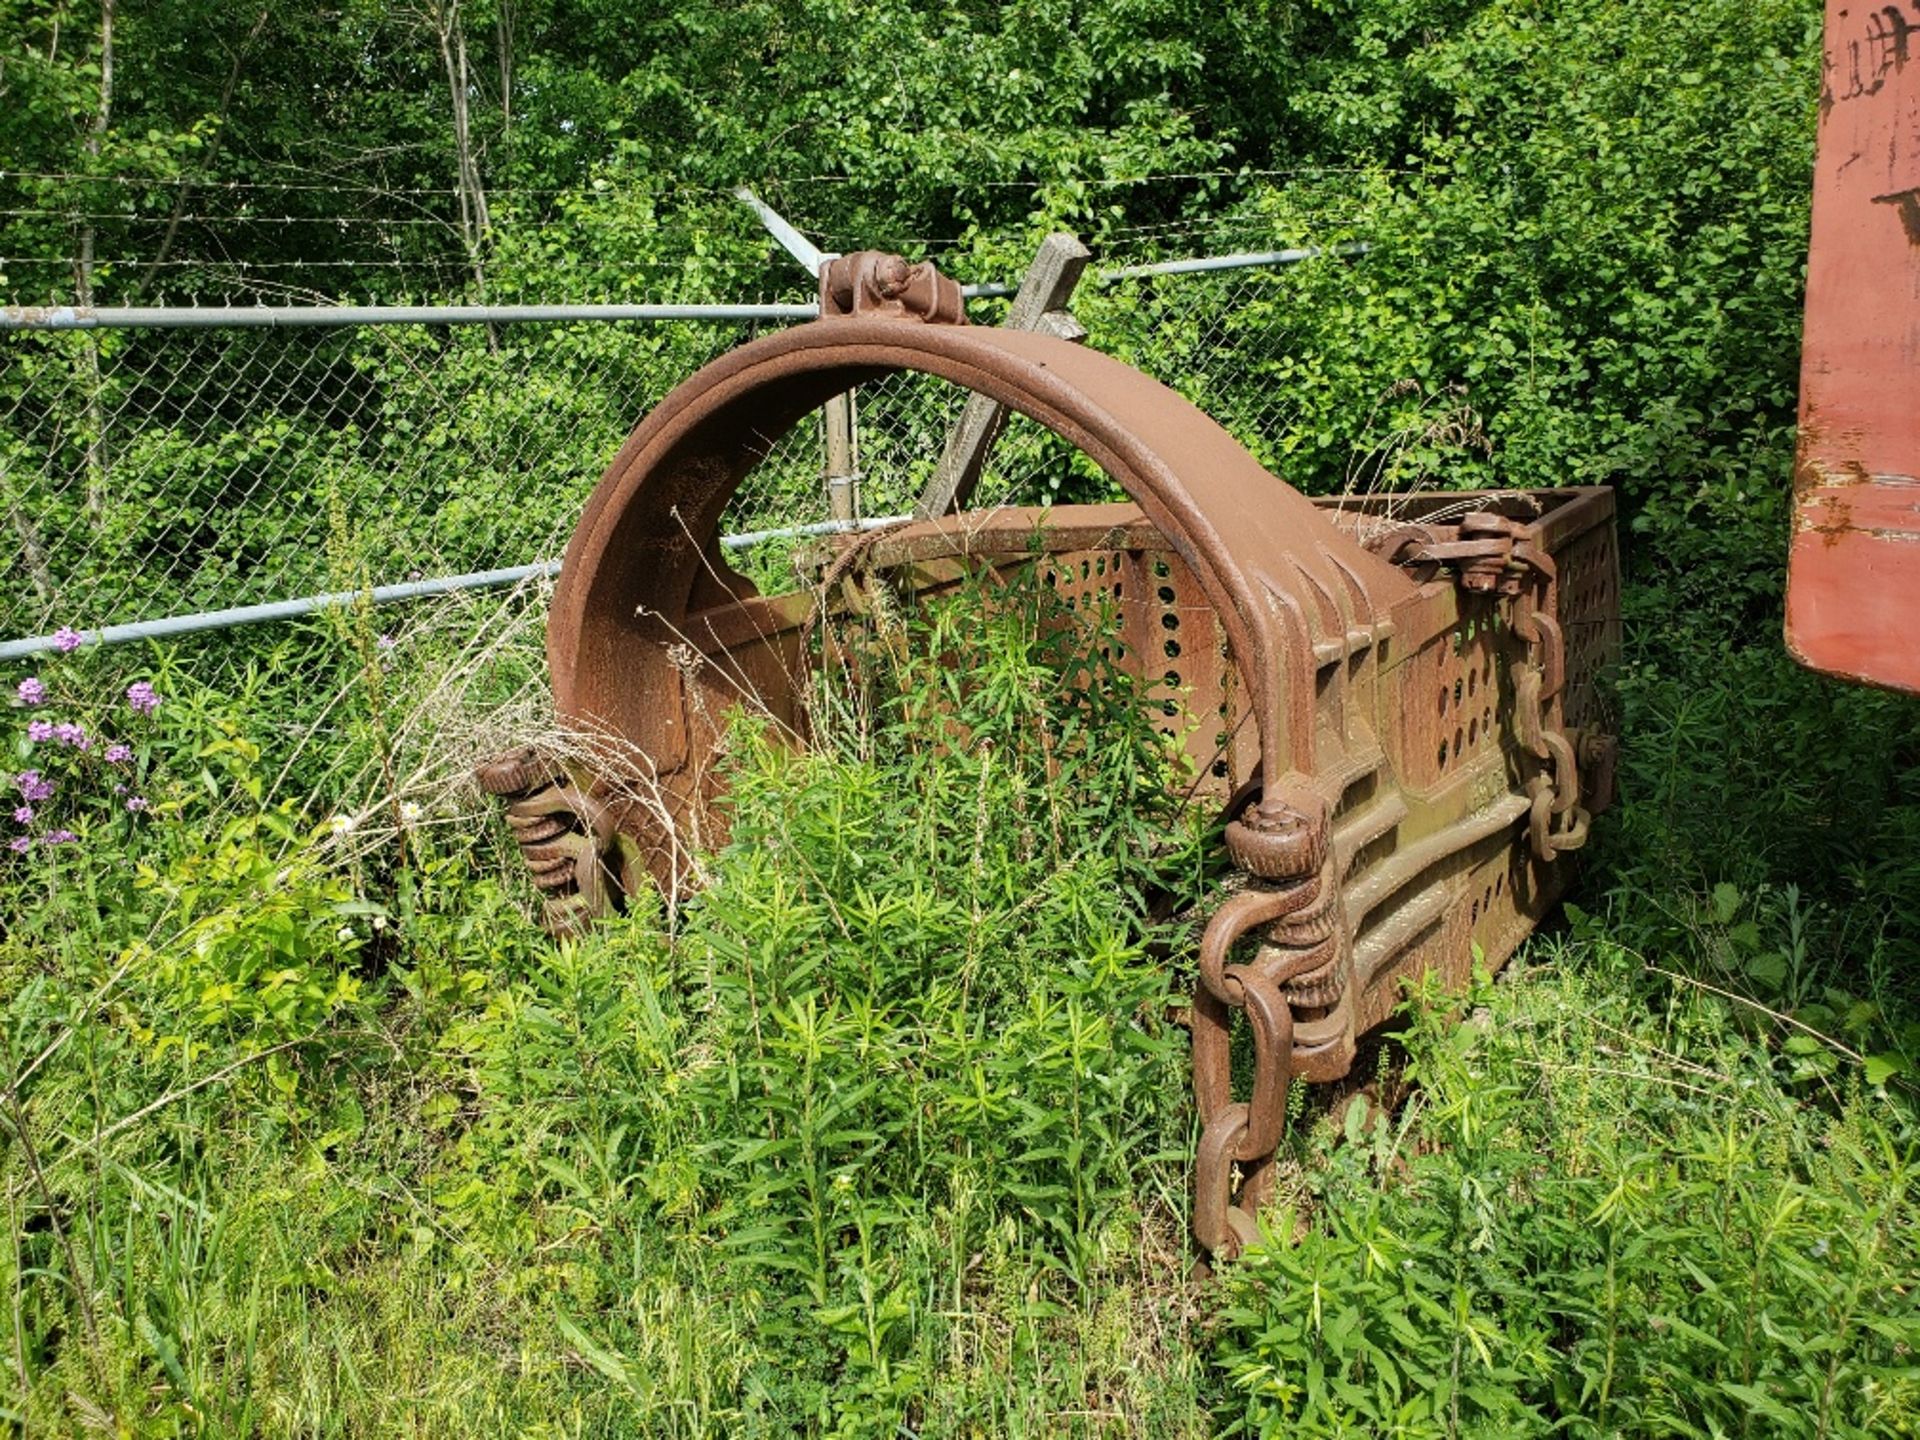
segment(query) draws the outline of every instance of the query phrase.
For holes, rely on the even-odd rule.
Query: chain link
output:
[[[1194,1229],[1201,1246],[1223,1258],[1234,1258],[1258,1230],[1254,1219],[1270,1188],[1272,1157],[1284,1133],[1291,1078],[1293,1017],[1291,1010],[1274,979],[1249,966],[1231,966],[1230,973],[1252,1026],[1256,1070],[1249,1101],[1231,1100],[1231,1008],[1203,984],[1196,987],[1194,1038],[1195,1091],[1203,1128],[1197,1152]],[[1238,1167],[1242,1179],[1236,1195],[1233,1175]]]
[[[1321,935],[1321,911],[1333,912],[1330,866],[1291,885],[1250,889],[1232,897],[1214,914],[1203,935],[1193,1011],[1194,1089],[1203,1132],[1196,1154],[1194,1232],[1206,1251],[1225,1260],[1235,1258],[1258,1233],[1255,1217],[1271,1190],[1273,1157],[1284,1135],[1290,1087],[1295,1071],[1294,1018],[1286,987],[1324,968],[1337,938]],[[1251,1091],[1246,1102],[1232,1099],[1231,1052],[1232,1014],[1243,1009],[1251,1023],[1255,1062]],[[1226,964],[1226,957],[1236,943],[1263,926],[1269,939],[1251,964]]]
[[[1552,609],[1558,575],[1554,560],[1526,537],[1526,525],[1494,511],[1475,511],[1460,517],[1454,540],[1422,540],[1412,535],[1395,536],[1395,553],[1409,563],[1452,567],[1463,589],[1480,593],[1496,592],[1516,597],[1514,631],[1526,646],[1525,656],[1514,668],[1514,727],[1522,748],[1544,768],[1528,778],[1530,848],[1545,863],[1585,844],[1589,828],[1589,812],[1581,806],[1580,737],[1564,730],[1558,719],[1566,673],[1564,632]],[[1594,749],[1594,760],[1606,758]]]
[[[1589,812],[1583,808],[1576,736],[1571,738],[1558,719],[1566,674],[1564,632],[1552,610],[1558,573],[1552,558],[1523,543],[1514,547],[1513,560],[1527,570],[1527,582],[1518,591],[1513,629],[1526,647],[1525,657],[1514,668],[1516,736],[1525,752],[1544,767],[1527,778],[1525,793],[1529,796],[1529,843],[1535,858],[1547,864],[1585,844],[1590,828]]]
[[[15,332],[0,338],[0,564],[21,581],[0,593],[0,638],[39,634],[63,623],[85,628],[529,563],[557,555],[588,493],[633,426],[680,379],[757,332],[751,324],[677,321],[637,325],[566,321],[515,324],[491,336],[480,327]],[[1273,464],[1295,414],[1285,388],[1270,383],[1279,337],[1271,306],[1295,284],[1283,266],[1083,284],[1073,304],[1093,346],[1124,357],[1201,404],[1260,459]],[[911,510],[967,397],[935,377],[896,375],[857,390],[853,509],[869,519]],[[721,518],[723,534],[778,532],[831,519],[819,422],[806,420],[772,442]],[[1096,465],[1033,420],[1010,416],[972,501],[977,508],[1119,498]],[[757,581],[779,578],[796,539],[774,538],[751,547],[739,562]],[[1176,258],[1156,241],[1110,261]]]

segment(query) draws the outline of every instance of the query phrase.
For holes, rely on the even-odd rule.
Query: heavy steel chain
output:
[[[1202,1248],[1221,1259],[1233,1259],[1257,1234],[1256,1214],[1273,1187],[1273,1156],[1284,1134],[1294,1063],[1294,1016],[1286,989],[1292,981],[1325,968],[1339,941],[1329,932],[1323,939],[1315,916],[1337,897],[1329,885],[1331,865],[1291,884],[1250,889],[1230,898],[1212,918],[1202,939],[1192,1023],[1195,1096],[1203,1128],[1196,1156],[1194,1233]],[[1233,1011],[1244,1010],[1252,1026],[1255,1068],[1249,1099],[1235,1102],[1232,1095],[1231,1032]],[[1266,944],[1249,964],[1231,964],[1226,960],[1234,945],[1260,926],[1283,939],[1312,938],[1305,949]]]
[[[1554,560],[1527,537],[1528,526],[1493,511],[1476,511],[1460,517],[1454,540],[1422,540],[1412,535],[1395,535],[1395,558],[1401,563],[1451,567],[1463,589],[1480,593],[1497,592],[1515,597],[1515,631],[1528,648],[1525,658],[1514,667],[1516,734],[1525,752],[1544,766],[1526,780],[1525,792],[1529,798],[1529,844],[1536,857],[1546,863],[1585,844],[1589,829],[1589,812],[1581,805],[1581,759],[1610,784],[1612,755],[1607,746],[1584,746],[1580,735],[1570,736],[1558,721],[1565,676],[1565,640],[1551,603],[1558,575]]]
[[[1527,647],[1525,658],[1514,667],[1514,728],[1524,752],[1544,766],[1527,779],[1525,792],[1529,798],[1529,844],[1536,858],[1547,863],[1586,844],[1590,823],[1589,812],[1581,804],[1581,786],[1576,745],[1558,721],[1565,681],[1565,647],[1563,630],[1550,605],[1558,572],[1550,556],[1523,545],[1516,547],[1515,556],[1531,569],[1533,583],[1522,589],[1516,601],[1514,631]]]

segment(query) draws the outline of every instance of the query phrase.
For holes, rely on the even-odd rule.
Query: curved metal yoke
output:
[[[718,788],[709,764],[727,712],[743,701],[802,731],[798,692],[818,593],[765,598],[725,563],[720,519],[735,490],[789,430],[833,396],[904,370],[937,376],[1022,413],[1092,458],[1135,504],[954,515],[861,538],[836,563],[882,569],[1025,558],[1038,527],[1050,579],[1127,591],[1129,657],[1168,705],[1219,723],[1219,752],[1195,754],[1219,799],[1238,786],[1224,839],[1246,883],[1207,923],[1193,1023],[1202,1122],[1194,1225],[1207,1250],[1233,1254],[1251,1233],[1293,1077],[1326,1081],[1347,1073],[1360,1036],[1392,1013],[1401,979],[1432,968],[1461,985],[1478,957],[1497,967],[1557,897],[1565,876],[1555,858],[1584,841],[1588,812],[1606,803],[1612,752],[1592,683],[1618,641],[1612,493],[1598,490],[1308,500],[1266,470],[1220,426],[1175,392],[1113,358],[1044,334],[965,325],[957,287],[928,268],[869,253],[838,259],[822,277],[823,319],[752,342],[702,368],[643,420],[605,473],[566,551],[549,621],[548,650],[557,713],[575,736],[600,738],[604,759],[590,767],[548,765],[529,751],[482,768],[481,782],[504,797],[558,928],[572,928],[647,872],[669,890],[683,885]],[[1247,1103],[1232,1101],[1229,1026],[1237,1009],[1255,1026],[1256,1077]]]
[[[855,316],[818,321],[754,341],[706,366],[664,399],[627,441],[591,498],[565,555],[551,613],[548,650],[558,712],[569,722],[622,737],[644,753],[662,778],[688,765],[689,674],[669,654],[697,614],[754,595],[753,586],[727,568],[718,545],[721,514],[745,476],[793,426],[833,395],[904,370],[936,375],[1027,415],[1092,458],[1127,492],[1194,575],[1217,612],[1251,703],[1267,783],[1256,819],[1271,829],[1324,827],[1330,799],[1316,786],[1315,647],[1366,641],[1416,587],[1404,572],[1366,552],[1310,502],[1266,471],[1223,428],[1175,392],[1109,356],[1043,334]]]

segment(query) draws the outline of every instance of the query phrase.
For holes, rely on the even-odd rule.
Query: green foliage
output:
[[[435,1383],[427,1428],[466,1434],[470,1403],[526,1426],[572,1411],[620,1433],[973,1433],[1054,1433],[1067,1395],[1100,1393],[1133,1423],[1176,1435],[1198,1427],[1199,1374],[1177,1342],[1186,1131],[1183,1035],[1167,1022],[1169,930],[1146,916],[1194,892],[1201,836],[1169,801],[1179,762],[1113,658],[1115,616],[1076,617],[1029,569],[846,639],[869,663],[817,697],[820,747],[802,756],[743,724],[729,766],[731,835],[707,891],[671,925],[649,911],[550,953],[482,937],[528,930],[461,853],[413,834],[405,863],[384,871],[325,825],[312,837],[266,806],[201,832],[159,832],[137,897],[166,893],[165,924],[108,976],[83,946],[13,1001],[14,1073],[39,1051],[60,1057],[21,1086],[30,1116],[68,1106],[111,1139],[102,1149],[11,1126],[42,1157],[43,1184],[15,1165],[28,1206],[66,1209],[79,1247],[32,1228],[8,1280],[24,1300],[22,1413],[37,1427],[71,1412],[70,1391],[143,1433],[170,1433],[192,1414],[213,1433],[293,1432],[320,1422],[379,1428],[415,1365],[504,1329],[526,1350],[521,1374]],[[152,1193],[192,1220],[156,1227],[128,1208]],[[41,1274],[76,1274],[93,1297],[90,1336],[67,1290]],[[314,1345],[340,1347],[338,1367],[312,1368]],[[117,1081],[89,1094],[98,1064]]]
[[[1190,1131],[1182,1036],[1166,1021],[1209,848],[1165,797],[1173,763],[1119,672],[1031,579],[907,617],[882,609],[813,704],[809,755],[742,727],[730,742],[731,834],[702,896],[555,948],[534,939],[520,869],[422,777],[461,768],[461,712],[513,701],[542,674],[536,645],[495,643],[492,612],[425,621],[382,646],[372,614],[41,667],[60,719],[135,744],[125,772],[95,749],[44,751],[9,710],[5,744],[59,782],[55,822],[85,841],[0,862],[0,1196],[0,1413],[25,1433],[252,1434],[1914,1434],[1914,1075],[1920,1072],[1920,765],[1911,703],[1802,674],[1777,645],[1819,14],[1810,0],[1656,7],[1643,0],[1343,0],[1284,6],[710,7],[643,15],[481,1],[462,13],[492,232],[463,233],[436,13],[354,3],[323,15],[185,6],[121,14],[113,111],[99,131],[99,9],[0,3],[5,285],[16,300],[65,299],[84,233],[103,302],[218,296],[268,275],[295,295],[522,299],[740,298],[792,292],[793,270],[719,187],[750,178],[826,240],[937,254],[968,280],[1014,274],[1041,227],[1072,226],[1110,254],[1367,241],[1367,255],[1220,280],[1128,280],[1075,300],[1098,345],[1176,384],[1303,489],[1616,483],[1629,529],[1628,662],[1616,678],[1624,788],[1551,961],[1452,1010],[1425,995],[1409,1014],[1410,1098],[1294,1133],[1289,1208],[1265,1217],[1273,1238],[1211,1292],[1182,1283]],[[179,565],[139,577],[155,597],[221,593],[255,573],[356,585],[383,554],[531,559],[644,405],[725,337],[601,327],[587,333],[361,332],[307,345],[289,386],[286,338],[45,337],[6,347],[0,493],[30,583],[34,538],[88,536],[74,596],[143,546]],[[946,411],[916,394],[895,453],[865,452],[871,497],[911,495]],[[998,453],[1066,499],[1105,496],[1105,479],[1016,423]],[[151,680],[163,709],[136,731],[123,695]],[[789,462],[769,493],[812,496],[818,474]]]
[[[1791,1092],[1798,1035],[1777,1055],[1747,1042],[1729,1006],[1699,989],[1647,981],[1631,958],[1601,941],[1469,1000],[1480,1007],[1464,1025],[1454,1004],[1423,996],[1406,1037],[1419,1090],[1403,1116],[1350,1120],[1346,1142],[1313,1151],[1314,1216],[1295,1245],[1284,1241],[1298,1217],[1284,1211],[1271,1221],[1276,1238],[1234,1270],[1216,1344],[1243,1410],[1228,1434],[1909,1435],[1920,1429],[1920,1377],[1911,1360],[1920,1330],[1913,1228],[1920,1217],[1920,1152],[1910,1113],[1849,1074],[1834,1109],[1805,1106]]]
[[[73,896],[63,926],[9,932],[4,1162],[15,1248],[0,1254],[7,1406],[33,1434],[108,1415],[132,1434],[370,1433],[876,1434],[1525,1433],[1908,1433],[1914,1426],[1914,1132],[1900,1083],[1903,989],[1859,965],[1859,936],[1809,892],[1628,880],[1539,970],[1469,997],[1470,1021],[1425,996],[1406,1036],[1416,1090],[1394,1113],[1295,1130],[1293,1210],[1266,1217],[1275,1239],[1210,1292],[1185,1285],[1185,1193],[1192,1146],[1183,1035],[1165,1019],[1209,847],[1167,798],[1180,766],[1110,655],[1112,616],[1067,612],[1030,570],[911,612],[879,602],[869,627],[837,637],[849,667],[812,697],[815,746],[802,755],[747,724],[729,742],[730,836],[704,893],[673,917],[646,906],[581,942],[547,948],[473,845],[417,823],[394,845],[329,767],[303,807],[246,778],[284,769],[322,713],[350,757],[406,763],[388,698],[424,691],[433,638],[359,644],[364,614],[204,686],[162,655],[151,786],[182,805],[139,836],[145,881]],[[119,693],[107,656],[82,652],[62,685]],[[312,709],[269,720],[271,695]],[[1764,994],[1775,1015],[1716,992]]]
[[[1172,759],[1122,675],[1082,630],[1029,569],[1014,584],[916,611],[871,653],[896,657],[864,688],[840,688],[824,746],[801,756],[751,727],[736,731],[729,779],[731,836],[710,885],[663,947],[648,916],[618,935],[560,955],[539,995],[462,1027],[460,1047],[485,1063],[478,1135],[524,1147],[489,1126],[591,1089],[596,1099],[546,1140],[520,1194],[618,1228],[598,1246],[605,1259],[751,1298],[754,1343],[741,1353],[734,1423],[748,1427],[806,1415],[826,1434],[955,1433],[1014,1399],[973,1352],[981,1326],[1013,1326],[1017,1375],[1045,1374],[1039,1351],[1089,1322],[1090,1301],[1133,1265],[1169,1263],[1169,1215],[1138,1197],[1146,1173],[1177,1194],[1184,1045],[1163,1019],[1168,972],[1146,953],[1141,886],[1177,877],[1191,852],[1146,842],[1166,810]],[[616,1315],[612,1323],[566,1320],[571,1342],[649,1414],[668,1401],[638,1381],[649,1337]],[[494,1174],[473,1195],[474,1223],[506,1223]]]
[[[167,870],[143,867],[140,883],[167,896],[174,930],[163,949],[137,945],[127,959],[136,972],[148,971],[163,996],[137,1032],[161,1053],[168,1045],[207,1046],[203,1033],[237,1027],[270,1042],[307,1037],[337,1011],[353,1009],[362,992],[356,964],[358,937],[348,919],[366,910],[351,890],[299,836],[283,814],[269,811],[232,820],[206,845],[176,859]],[[152,1027],[164,1014],[174,1017],[174,1033],[159,1033]]]

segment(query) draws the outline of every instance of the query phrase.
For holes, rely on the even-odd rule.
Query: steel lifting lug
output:
[[[822,318],[893,318],[952,325],[967,324],[959,284],[939,274],[931,263],[911,263],[898,256],[876,251],[862,251],[835,257],[821,271],[820,298]]]

